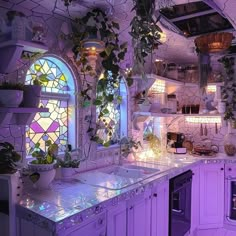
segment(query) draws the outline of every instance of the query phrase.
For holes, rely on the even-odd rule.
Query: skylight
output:
[[[185,4],[175,5],[168,8],[164,8],[160,9],[160,12],[163,18],[164,18],[183,35],[186,37],[190,37],[208,33],[220,31],[233,29],[233,27],[229,21],[212,8],[205,3],[201,1],[195,2]]]

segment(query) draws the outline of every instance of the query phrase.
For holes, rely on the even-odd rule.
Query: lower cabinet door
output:
[[[104,213],[102,213],[93,218],[88,220],[88,222],[83,223],[81,226],[70,229],[69,228],[66,232],[62,232],[61,234],[58,235],[63,236],[106,236],[106,214]]]
[[[203,164],[200,168],[200,218],[200,222],[199,228],[210,228],[221,227],[223,226],[224,208],[224,164]]]
[[[134,199],[128,201],[127,208],[127,218],[128,216],[127,223],[127,230],[128,236],[149,236],[151,235],[150,230],[151,232],[151,191],[148,191]]]
[[[165,182],[155,187],[154,188],[152,193],[151,210],[151,236],[168,236],[168,225],[169,199],[169,185],[168,181]]]
[[[109,209],[107,213],[107,236],[126,236],[127,234],[127,224],[126,202],[124,202],[114,207]]]

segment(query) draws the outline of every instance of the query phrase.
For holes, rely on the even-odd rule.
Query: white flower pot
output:
[[[0,106],[5,107],[18,107],[22,101],[23,99],[23,91],[19,90],[7,90],[1,89],[0,92]]]
[[[69,178],[76,174],[77,173],[76,169],[78,168],[68,168],[63,167],[59,168],[61,169],[61,177],[64,178]]]
[[[49,189],[50,184],[53,180],[55,176],[56,172],[55,167],[56,162],[55,162],[51,164],[33,164],[29,162],[28,164],[29,168],[30,169],[32,173],[38,173],[40,176],[38,180],[34,183],[34,187],[41,190],[48,189]]]

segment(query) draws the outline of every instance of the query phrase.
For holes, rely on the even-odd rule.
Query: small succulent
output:
[[[17,170],[17,162],[21,160],[21,155],[14,150],[14,146],[10,143],[6,142],[2,142],[1,144],[0,142],[0,173],[3,174],[8,174],[15,173]]]

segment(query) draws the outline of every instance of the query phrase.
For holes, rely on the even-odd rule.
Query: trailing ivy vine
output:
[[[105,13],[99,9],[94,9],[86,14],[84,17],[76,19],[76,24],[73,30],[73,34],[69,36],[73,41],[74,45],[73,50],[75,57],[76,64],[77,64],[83,77],[82,79],[83,83],[82,86],[83,88],[79,95],[82,107],[87,107],[93,105],[95,105],[98,112],[98,121],[94,125],[91,118],[86,118],[89,123],[89,127],[87,131],[91,140],[109,147],[110,142],[106,140],[102,140],[97,134],[97,130],[100,128],[105,128],[107,133],[110,134],[112,127],[103,124],[104,118],[109,112],[109,104],[114,103],[122,103],[122,98],[119,94],[115,92],[119,86],[122,76],[121,74],[122,70],[120,66],[125,57],[127,50],[127,42],[121,43],[119,39],[119,30],[120,28],[118,23],[114,21],[110,21]],[[93,70],[93,69],[88,60],[88,52],[83,47],[83,41],[92,36],[97,37],[104,43],[104,49],[99,54],[100,60],[99,71]],[[93,87],[87,78],[87,76],[93,77],[97,80],[99,76],[100,78],[97,85],[96,98],[92,98],[92,93]],[[131,86],[133,81],[131,77],[126,78],[128,86]],[[99,75],[102,71],[102,76]]]
[[[153,50],[157,49],[160,42],[160,32],[163,32],[157,24],[160,18],[154,16],[155,4],[155,0],[133,0],[134,6],[132,10],[136,12],[136,14],[133,18],[130,24],[131,28],[130,34],[132,38],[132,40],[134,51],[134,66],[133,71],[140,74],[141,73],[143,77],[145,77],[144,66],[146,59],[148,55],[152,54]]]
[[[226,73],[226,76],[224,80],[224,84],[221,89],[222,97],[222,98],[226,103],[226,110],[224,118],[226,120],[236,120],[234,113],[235,110],[236,112],[236,78],[234,68],[235,64],[235,60],[234,57],[228,57],[226,56],[219,60],[223,65]]]

